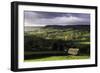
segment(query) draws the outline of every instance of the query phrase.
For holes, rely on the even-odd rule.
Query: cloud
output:
[[[83,14],[75,15],[75,12],[74,14],[66,13],[64,17],[64,13],[63,16],[60,15],[61,13],[55,16],[53,16],[53,12],[51,16],[49,12],[48,15],[45,15],[45,13],[40,13],[36,12],[38,13],[34,12],[26,12],[25,15],[25,25],[28,26],[28,25],[31,26],[32,25],[33,26],[37,25],[41,26],[46,25],[82,25],[86,24],[87,25],[88,24],[89,26],[90,20],[89,15],[87,15],[83,16]],[[51,17],[52,15],[52,19]]]

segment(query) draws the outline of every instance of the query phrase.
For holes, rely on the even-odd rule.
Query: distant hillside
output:
[[[42,29],[50,28],[57,29],[65,29],[69,28],[82,30],[90,30],[90,25],[64,25],[66,26],[58,25],[49,25],[45,26],[41,26],[43,27],[39,26],[35,26],[37,27],[31,26],[26,26],[24,27],[24,31],[34,31]]]
[[[90,25],[67,25],[63,26],[59,25],[48,25],[43,28],[49,28],[62,29],[70,28],[77,29],[90,29]]]
[[[28,26],[24,26],[24,31],[35,31],[41,29],[43,27],[38,26],[40,27]]]

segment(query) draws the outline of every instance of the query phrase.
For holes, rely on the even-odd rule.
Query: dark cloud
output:
[[[40,26],[43,25],[89,25],[90,23],[90,14],[80,13],[66,13],[52,12],[45,12],[31,11],[24,11],[24,13],[25,25],[28,26],[29,24],[29,26],[33,25],[31,26],[40,25]]]

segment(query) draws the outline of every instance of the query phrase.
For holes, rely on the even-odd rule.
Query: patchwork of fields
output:
[[[34,61],[32,60],[39,61],[56,60],[65,60],[65,59],[67,60],[72,59],[70,60],[77,59],[88,59],[90,56],[90,26],[88,25],[75,25],[65,26],[51,25],[53,26],[37,27],[25,27],[24,38],[24,57],[25,61]],[[70,48],[78,48],[79,50],[79,52],[77,56],[67,55],[63,55],[65,49],[68,50]],[[63,54],[53,55],[54,51],[56,54],[58,50],[60,52],[58,53],[63,53]],[[47,52],[52,52],[48,55],[44,53],[47,53],[49,53]],[[43,57],[38,56],[39,54]],[[46,55],[41,54],[43,53]],[[37,60],[36,58],[37,55]],[[46,56],[48,57],[45,57]]]

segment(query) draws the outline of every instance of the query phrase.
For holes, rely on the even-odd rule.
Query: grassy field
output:
[[[27,62],[40,61],[47,61],[60,60],[77,60],[81,59],[79,60],[84,59],[89,59],[89,56],[49,56],[51,57],[47,57],[38,59],[33,59],[25,60],[23,61]]]
[[[90,26],[88,25],[83,25],[85,26],[81,25],[67,26],[60,26],[54,25],[56,26],[52,26],[38,27],[28,27],[28,28],[24,33],[24,60],[25,62],[38,61],[44,61],[61,60],[70,60],[89,59],[90,55]],[[65,52],[64,54],[64,50],[68,50],[70,48],[75,48],[73,49],[78,48],[79,50],[79,52],[77,56],[67,55],[67,57]],[[25,29],[27,28],[26,26]],[[30,29],[32,30],[27,30]]]
[[[34,51],[30,51],[32,52],[24,52],[25,55],[30,55],[35,54],[33,55],[40,54],[42,53],[42,54],[55,53],[63,53],[63,51],[36,51],[38,52]]]

